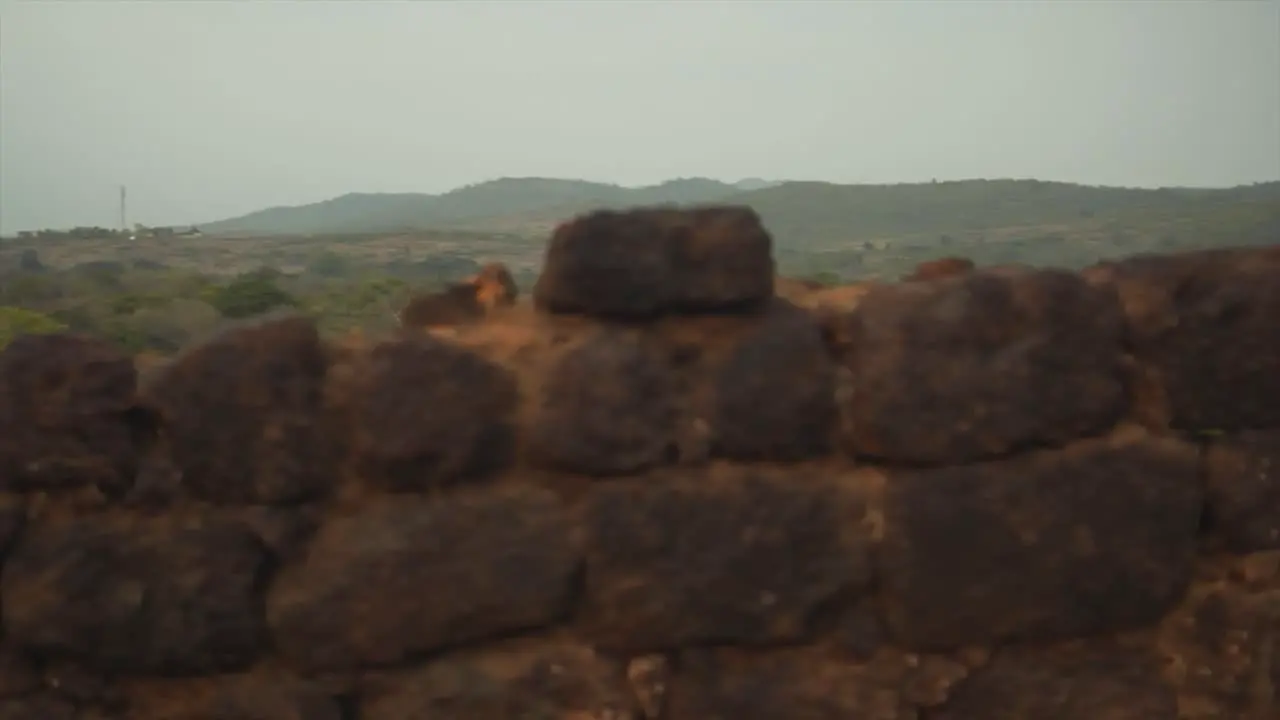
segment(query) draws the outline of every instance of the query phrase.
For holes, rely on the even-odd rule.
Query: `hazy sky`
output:
[[[678,176],[891,182],[982,177],[1031,177],[1096,184],[1221,186],[1280,178],[1280,0],[1010,1],[644,2],[415,2],[115,1],[0,0],[0,229],[118,223],[118,184],[128,185],[131,220],[154,224],[206,221],[276,205],[311,202],[353,191],[439,191],[500,176],[550,176],[645,185]]]

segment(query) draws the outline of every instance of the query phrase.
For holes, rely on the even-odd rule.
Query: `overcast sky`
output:
[[[822,180],[851,183],[1018,177],[1133,186],[1221,186],[1280,179],[1280,0],[1019,1],[635,2],[262,2],[0,0],[0,228],[7,232],[36,227],[118,223],[118,184],[128,185],[131,219],[153,225],[214,220],[274,205],[307,203],[354,191],[441,191],[501,176],[548,176],[644,185],[680,176]]]

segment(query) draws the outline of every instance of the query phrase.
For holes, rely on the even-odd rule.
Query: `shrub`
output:
[[[278,287],[274,277],[264,272],[252,272],[238,277],[210,293],[208,301],[222,316],[234,319],[245,318],[264,313],[278,307],[295,306],[296,302],[293,297]]]
[[[0,349],[4,348],[16,337],[26,334],[47,334],[65,331],[67,327],[53,318],[47,315],[22,308],[9,306],[0,306]]]

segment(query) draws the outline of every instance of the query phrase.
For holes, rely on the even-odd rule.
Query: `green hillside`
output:
[[[672,180],[659,185],[637,188],[583,181],[542,178],[505,178],[460,188],[440,195],[420,194],[350,194],[304,206],[273,208],[230,219],[200,225],[205,232],[242,235],[328,234],[341,233],[390,232],[427,229],[485,227],[508,222],[518,225],[560,218],[594,208],[661,203],[697,203],[721,200],[741,191],[739,186],[701,178]]]
[[[453,230],[541,235],[553,223],[589,209],[665,203],[681,204],[723,202],[749,205],[758,211],[783,248],[811,251],[858,242],[935,242],[944,237],[962,241],[987,240],[1059,232],[1104,232],[1109,228],[1183,230],[1197,226],[1214,235],[1249,234],[1275,221],[1280,208],[1280,181],[1227,189],[1142,189],[1097,187],[1031,180],[983,180],[891,185],[844,185],[816,182],[788,182],[746,191],[763,183],[749,180],[737,185],[701,178],[675,180],[641,189],[575,180],[536,178],[505,178],[438,194],[351,194],[309,205],[265,210],[237,218],[201,225],[206,232],[255,236]]]

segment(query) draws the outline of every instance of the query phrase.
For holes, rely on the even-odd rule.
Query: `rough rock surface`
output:
[[[386,499],[351,516],[330,519],[312,541],[307,560],[279,576],[268,599],[269,620],[279,649],[297,665],[313,670],[387,665],[459,643],[491,637],[549,622],[565,611],[573,576],[581,562],[571,536],[571,524],[555,495],[528,487],[492,494],[435,499]]]
[[[857,590],[869,578],[868,542],[860,532],[861,506],[855,497],[820,478],[773,480],[748,472],[720,483],[704,484],[688,477],[660,481],[656,478],[613,483],[594,492],[587,513],[587,556],[585,612],[592,639],[603,647],[642,651],[675,647],[687,643],[767,643],[804,638],[815,613],[837,594]]]
[[[531,452],[540,463],[559,469],[596,475],[614,475],[635,472],[661,464],[675,454],[676,388],[666,357],[642,338],[622,330],[600,330],[562,356],[550,370],[537,400],[536,418],[528,429]]]
[[[964,462],[999,456],[1028,446],[1057,445],[1106,430],[1122,413],[1126,396],[1121,364],[1123,321],[1113,292],[1089,286],[1077,276],[1063,271],[1012,268],[983,271],[935,282],[878,286],[863,297],[848,322],[847,360],[855,385],[849,408],[848,444],[855,453],[896,461],[914,463]]]
[[[168,522],[120,516],[29,528],[4,565],[2,596],[7,642],[42,657],[69,658],[106,673],[175,675],[235,670],[249,665],[256,657],[264,642],[260,591],[264,580],[266,552],[259,540],[242,524],[211,521],[184,526]]]
[[[324,495],[336,481],[335,437],[328,430],[324,415],[323,390],[328,360],[313,321],[299,317],[288,317],[230,330],[209,342],[193,348],[173,362],[149,384],[145,396],[160,412],[168,448],[180,472],[182,487],[193,496],[218,503],[289,503]]]
[[[1155,374],[1164,393],[1165,422],[1181,429],[1225,431],[1280,426],[1280,321],[1280,246],[1261,249],[1207,251],[1166,256],[1142,256],[1089,269],[1086,273],[1097,285],[1115,287],[1123,302],[1128,323],[1129,342],[1140,361]]]
[[[372,349],[364,382],[356,398],[357,457],[364,476],[385,489],[396,491],[425,490],[485,479],[505,467],[511,460],[514,444],[513,418],[517,396],[514,379],[508,371],[467,350],[427,336],[385,341]]]
[[[880,552],[886,612],[896,638],[908,648],[943,649],[1001,641],[1042,641],[1121,630],[1155,622],[1179,601],[1191,578],[1202,499],[1195,449],[1173,441],[1142,440],[1126,442],[1091,442],[1011,460],[891,474],[887,486],[884,542]]]
[[[133,411],[135,405],[136,373],[131,359],[102,340],[72,335],[20,335],[0,353],[0,490],[53,490],[92,484],[112,494],[128,489],[137,463]]]
[[[736,311],[758,305],[773,295],[774,269],[771,238],[752,209],[733,206],[709,206],[684,210],[645,208],[623,211],[602,210],[583,215],[559,226],[548,243],[543,270],[532,292],[536,306],[550,312],[636,319],[666,314]]]
[[[835,366],[827,352],[820,328],[810,315],[786,303],[778,303],[758,327],[735,347],[716,378],[716,399],[713,429],[713,452],[717,455],[738,460],[799,460],[821,456],[829,452],[838,413],[835,398]]]

